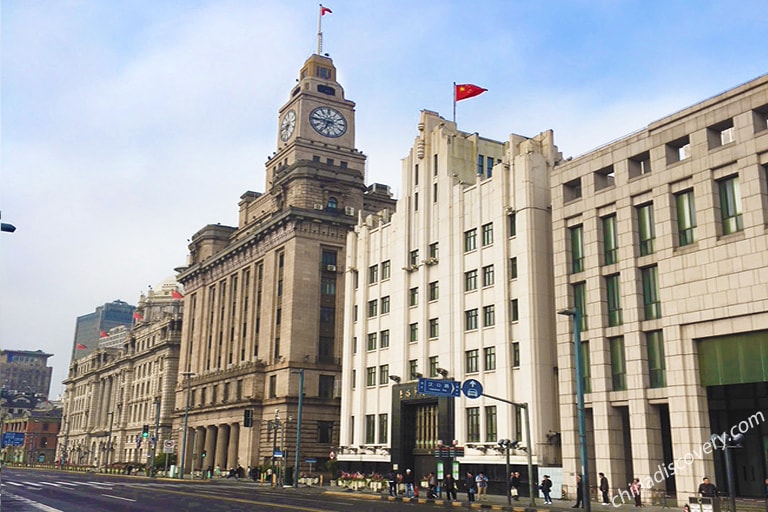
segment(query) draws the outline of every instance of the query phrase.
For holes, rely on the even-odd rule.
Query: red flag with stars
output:
[[[487,89],[471,84],[457,84],[455,87],[455,100],[458,101],[465,99],[471,98],[479,95],[487,91]]]

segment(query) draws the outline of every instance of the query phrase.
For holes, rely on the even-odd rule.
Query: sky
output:
[[[237,225],[239,197],[246,191],[265,191],[264,163],[276,148],[279,108],[286,102],[303,63],[317,48],[318,2],[306,0],[0,0],[0,217],[18,231],[0,234],[0,349],[41,350],[53,354],[52,398],[60,395],[68,369],[76,318],[118,298],[135,305],[142,293],[175,274],[174,268],[186,265],[188,239],[205,224]],[[347,98],[356,102],[356,146],[367,155],[367,183],[388,183],[399,198],[401,163],[416,135],[420,109],[428,109],[452,119],[452,83],[472,83],[489,91],[457,105],[458,129],[503,141],[512,133],[529,136],[551,129],[564,156],[576,156],[642,128],[656,120],[768,72],[766,65],[768,13],[764,1],[552,0],[544,3],[515,0],[326,0],[333,12],[323,17],[323,49],[334,61]]]

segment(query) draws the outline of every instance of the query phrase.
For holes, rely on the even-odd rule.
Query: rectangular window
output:
[[[691,155],[690,137],[687,135],[666,144],[666,157],[668,165],[688,159]]]
[[[414,211],[418,211],[419,209],[419,194],[420,193],[416,192],[414,194],[414,203],[413,201],[414,207]]]
[[[373,265],[369,267],[368,280],[369,284],[377,283],[378,279],[379,269],[378,265]]]
[[[323,276],[321,279],[321,295],[336,295],[336,277],[329,277]]]
[[[491,179],[493,170],[494,160],[492,157],[488,157],[486,161],[486,177]]]
[[[333,394],[335,382],[335,377],[332,375],[320,375],[318,383],[318,396],[322,398],[333,398]]]
[[[657,265],[641,269],[642,282],[645,320],[649,320],[661,318],[661,307],[659,293]]]
[[[375,415],[371,414],[365,416],[365,444],[375,444],[375,433],[376,419]]]
[[[388,384],[389,376],[389,366],[385,364],[386,365],[383,365],[379,366],[379,385],[384,385]]]
[[[438,242],[434,242],[428,246],[428,257],[437,260],[439,257],[439,244]]]
[[[584,271],[584,254],[583,231],[583,226],[581,225],[570,228],[571,250],[571,273],[578,273]]]
[[[490,443],[497,441],[497,413],[496,406],[486,406],[485,409],[486,437],[485,441]]]
[[[516,235],[516,213],[509,213],[507,217],[508,232],[508,236],[511,237],[515,237]]]
[[[643,256],[653,254],[655,251],[654,245],[655,239],[655,230],[653,210],[653,203],[649,203],[637,207],[637,212],[640,256]]]
[[[586,309],[587,304],[586,293],[586,283],[577,283],[572,286],[574,305],[578,309],[581,314],[581,330],[584,331],[588,330],[587,314]]]
[[[368,318],[377,316],[378,312],[378,301],[374,299],[368,302]]]
[[[352,389],[356,389],[356,383],[357,371],[356,369],[352,369],[351,379],[352,381],[351,385]]]
[[[678,228],[679,246],[683,246],[691,244],[696,241],[696,236],[695,231],[696,225],[696,221],[693,190],[687,190],[676,195],[677,224]]]
[[[479,370],[479,354],[477,349],[465,351],[465,357],[466,373],[477,373]]]
[[[388,414],[384,413],[379,415],[378,430],[378,444],[388,444]]]
[[[272,374],[269,378],[269,390],[268,394],[269,398],[276,398],[276,394],[277,376]],[[203,401],[204,403],[204,398]]]
[[[414,306],[418,305],[418,287],[414,287],[409,290],[409,306]]]
[[[707,132],[708,148],[713,149],[731,143],[735,141],[735,131],[733,119],[729,119],[708,127]]]
[[[384,330],[379,333],[380,335],[380,348],[388,348],[390,343],[390,335],[389,330]]]
[[[482,226],[482,245],[487,246],[493,244],[493,223],[489,223]]]
[[[621,303],[620,290],[620,275],[618,274],[605,277],[608,313],[608,325],[612,327],[621,325],[623,324]]]
[[[383,280],[388,279],[390,278],[391,270],[391,264],[390,260],[387,260],[381,263],[381,279]]]
[[[665,355],[663,334],[660,330],[646,333],[646,339],[648,355],[648,361],[650,384],[650,388],[661,388],[666,386],[665,365]]]
[[[651,173],[650,158],[650,152],[645,152],[628,159],[629,177],[634,178]]]
[[[333,421],[318,421],[318,431],[317,439],[318,443],[323,444],[328,444],[332,443],[333,439]]]
[[[489,265],[482,268],[483,274],[483,286],[485,287],[494,285],[495,279],[494,265]]]
[[[433,183],[432,198],[433,203],[436,203],[438,199],[438,185],[437,183]]]
[[[409,380],[414,380],[414,379],[418,378],[418,360],[410,360],[409,363]]]
[[[437,377],[438,373],[437,374],[438,362],[438,356],[430,356],[429,359],[429,377]]]
[[[621,391],[626,390],[626,365],[624,345],[624,338],[620,335],[619,337],[609,338],[611,361],[612,387],[613,391]]]
[[[409,340],[411,343],[418,342],[418,323],[413,323],[409,324]]]
[[[718,185],[720,196],[720,207],[722,223],[722,229],[723,235],[731,234],[743,230],[742,208],[739,181],[737,176],[733,176],[722,180],[718,181]]]
[[[479,407],[466,408],[467,441],[468,442],[480,442],[480,412]]]
[[[484,350],[484,371],[492,371],[496,369],[496,354],[495,347],[485,347]]]
[[[383,296],[380,301],[381,309],[381,314],[388,314],[390,311],[390,297],[388,296]]]
[[[376,385],[376,367],[367,367],[366,370],[366,385],[367,387],[371,387]]]
[[[429,337],[432,339],[437,338],[439,335],[439,320],[438,318],[434,318],[429,320]]]
[[[512,345],[512,366],[516,368],[520,367],[520,346],[519,342],[513,342]]]
[[[602,222],[604,245],[604,265],[610,265],[618,262],[618,238],[616,226],[617,221],[615,214],[604,217]]]
[[[434,281],[429,283],[429,301],[433,301],[438,300],[439,296],[439,285],[438,281]]]
[[[414,168],[414,185],[418,185],[419,183],[419,167],[417,163]]]
[[[469,331],[470,330],[474,330],[478,328],[478,311],[479,310],[475,309],[465,311],[465,330]]]
[[[483,176],[484,172],[484,156],[480,154],[479,153],[477,160],[477,175],[479,176]]]
[[[477,270],[473,270],[465,272],[465,291],[471,291],[477,289],[477,277],[478,273]]]
[[[589,341],[581,341],[581,370],[583,389],[585,393],[591,393],[591,379],[590,348]]]
[[[519,321],[519,306],[518,299],[511,299],[510,304],[510,321],[515,322]]]
[[[469,230],[464,233],[464,251],[467,252],[477,249],[477,228],[472,228],[474,229]]]
[[[517,279],[518,275],[518,270],[517,259],[518,258],[514,257],[509,259],[509,271],[510,279]]]
[[[495,325],[495,305],[489,305],[483,307],[483,327],[490,327]]]
[[[368,351],[372,351],[376,350],[377,346],[377,333],[369,333],[367,337],[368,342],[367,343],[367,349]]]

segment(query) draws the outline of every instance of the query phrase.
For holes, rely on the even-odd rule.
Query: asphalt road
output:
[[[272,488],[245,481],[223,480],[212,481],[168,480],[124,476],[21,469],[4,467],[2,471],[0,506],[1,512],[212,512],[271,511],[334,512],[386,511],[401,510],[395,504],[383,502],[363,502],[353,498],[328,496],[316,489]]]

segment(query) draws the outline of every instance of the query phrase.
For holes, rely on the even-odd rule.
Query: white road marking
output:
[[[105,494],[102,494],[102,496],[108,497],[121,500],[133,502],[137,502],[135,501],[137,500],[128,498],[117,496]]]

